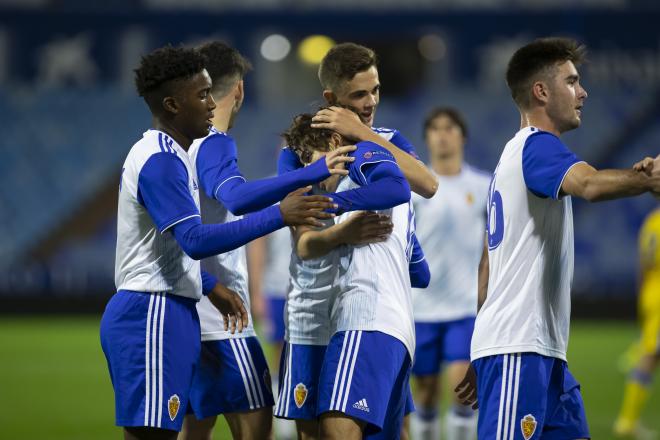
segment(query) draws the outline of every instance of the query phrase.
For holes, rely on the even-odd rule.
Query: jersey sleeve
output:
[[[286,147],[281,150],[278,160],[278,176],[283,174],[303,167],[303,165],[300,161],[296,153],[289,148]]]
[[[174,225],[186,219],[201,216],[188,187],[188,173],[181,159],[174,154],[162,152],[152,155],[144,164],[139,174],[138,181],[138,202],[145,207],[161,234]]]
[[[196,167],[200,186],[209,198],[217,198],[217,193],[223,185],[235,179],[244,182],[245,178],[240,171],[237,161],[237,149],[234,139],[220,132],[206,138],[200,146],[196,161]]]
[[[522,159],[523,174],[526,186],[531,192],[539,197],[559,199],[561,184],[570,168],[581,161],[578,157],[565,146],[555,135],[545,132],[537,132],[528,137],[523,148]]]
[[[402,150],[406,152],[412,156],[416,159],[420,159],[414,147],[411,142],[406,139],[398,130],[394,130],[394,134],[390,140],[390,142]]]
[[[393,155],[383,147],[372,142],[367,141],[365,142],[360,142],[356,145],[357,149],[349,155],[355,156],[355,161],[350,164],[349,169],[349,177],[355,182],[363,186],[367,185],[371,179],[368,178],[369,176],[379,164],[396,174],[401,174],[395,159]]]

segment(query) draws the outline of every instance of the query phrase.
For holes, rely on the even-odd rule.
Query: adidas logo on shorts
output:
[[[359,401],[353,404],[353,407],[360,410],[367,412],[370,412],[366,399],[365,400],[364,398]]]

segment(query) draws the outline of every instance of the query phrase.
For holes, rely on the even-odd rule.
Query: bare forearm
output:
[[[477,310],[479,311],[483,305],[485,301],[487,296],[489,275],[489,268],[488,251],[487,242],[485,242],[480,261],[479,265],[478,274],[478,299]]]
[[[301,232],[296,243],[296,252],[299,257],[304,260],[317,258],[327,254],[337,247],[343,244],[341,231],[342,225],[335,225],[326,229],[320,230],[307,229]]]
[[[577,164],[567,175],[562,187],[562,193],[580,197],[592,202],[608,200],[638,195],[659,187],[659,177],[651,177],[642,171],[610,169],[597,171],[587,164]]]

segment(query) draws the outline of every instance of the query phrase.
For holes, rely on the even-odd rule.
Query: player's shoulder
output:
[[[162,153],[170,154],[174,157],[178,156],[180,147],[176,143],[170,136],[163,132],[151,129],[144,133],[142,138],[137,141],[132,147],[127,156],[126,161],[126,165],[141,166],[145,163],[154,155]]]
[[[467,163],[464,164],[464,170],[467,177],[479,183],[484,183],[489,184],[492,177],[492,172],[490,172],[480,168],[478,168]]]
[[[357,160],[352,164],[361,164],[365,162],[372,162],[380,160],[394,160],[394,156],[386,149],[380,145],[370,141],[364,141],[356,143],[356,150],[350,153],[349,156],[354,156]]]

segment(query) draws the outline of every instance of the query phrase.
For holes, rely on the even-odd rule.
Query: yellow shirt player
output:
[[[649,395],[652,375],[660,359],[660,207],[648,215],[641,229],[639,237],[641,284],[639,300],[639,313],[642,330],[640,346],[641,357],[629,375],[625,388],[622,406],[614,428],[615,434],[619,436],[631,436],[638,439],[644,430],[639,423],[640,415]]]

